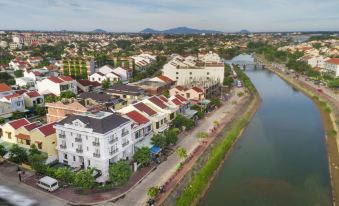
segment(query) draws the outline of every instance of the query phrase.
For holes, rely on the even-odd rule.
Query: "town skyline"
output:
[[[163,0],[155,2],[147,0],[111,1],[107,0],[95,1],[97,2],[75,0],[67,1],[60,1],[52,0],[46,1],[36,0],[32,2],[0,0],[0,5],[3,9],[0,15],[0,18],[7,19],[0,24],[0,28],[4,30],[33,30],[54,31],[59,30],[82,31],[91,31],[99,28],[111,32],[138,32],[146,28],[151,28],[161,30],[183,26],[200,29],[205,29],[216,30],[224,32],[236,32],[243,29],[247,29],[254,32],[279,32],[302,31],[339,31],[339,15],[336,11],[339,7],[339,2],[332,0],[328,0],[320,2],[312,0],[298,2],[297,4],[290,0],[279,0],[271,1],[257,0],[250,2],[247,0],[243,0],[235,2],[227,1],[215,1],[211,2],[205,1],[175,1]],[[11,12],[14,10],[18,12]]]

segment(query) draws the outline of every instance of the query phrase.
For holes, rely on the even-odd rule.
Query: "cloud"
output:
[[[204,28],[215,29],[223,31],[237,31],[244,28],[249,29],[253,31],[306,30],[312,29],[339,30],[339,26],[338,22],[339,16],[339,0],[300,0],[296,1],[292,0],[212,0],[129,0],[58,0],[0,0],[0,5],[2,9],[0,15],[0,19],[6,19],[6,21],[0,21],[0,29],[37,29],[58,30],[63,29],[88,31],[96,28],[100,28],[110,31],[122,31],[133,32],[138,31],[146,27],[152,27],[158,29],[164,29],[179,26],[187,26],[199,28]]]

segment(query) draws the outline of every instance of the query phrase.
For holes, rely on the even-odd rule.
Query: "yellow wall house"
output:
[[[2,126],[2,140],[7,142],[17,144],[18,142],[18,140],[16,136],[18,134],[17,130],[21,127],[26,125],[31,124],[27,119],[23,118],[21,119],[15,120],[7,123]]]
[[[40,122],[34,122],[23,126],[22,126],[16,130],[16,132],[17,144],[18,144],[23,147],[28,148],[30,148],[31,145],[35,143],[31,141],[31,131],[36,128],[42,125],[41,124]]]
[[[48,154],[48,156],[57,156],[56,143],[56,136],[55,127],[54,129],[55,122],[51,123],[49,123],[45,125],[38,127],[31,131],[30,136],[31,140],[31,144],[35,144],[37,149],[40,151]]]

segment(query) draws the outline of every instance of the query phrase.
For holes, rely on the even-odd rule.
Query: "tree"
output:
[[[155,186],[154,186],[150,188],[149,187],[147,194],[149,197],[149,198],[154,199],[157,195],[159,191],[159,188]]]
[[[44,107],[43,107],[36,105],[34,108],[34,109],[38,116],[45,116],[47,112],[46,108]]]
[[[331,80],[329,81],[328,86],[328,87],[333,88],[339,88],[339,78],[335,78],[337,79]]]
[[[21,163],[29,161],[28,160],[28,156],[26,150],[22,148],[15,144],[10,148],[9,153],[9,160],[17,164],[21,164]]]
[[[221,123],[217,120],[213,121],[213,123],[215,126],[219,126],[220,124]]]
[[[42,153],[37,149],[35,144],[31,145],[31,146],[29,150],[29,155],[35,155],[35,154],[39,155]]]
[[[191,129],[194,125],[194,121],[190,119],[189,119],[184,116],[180,114],[177,114],[175,118],[173,119],[172,124],[173,127],[180,128],[180,130],[183,126],[187,129]]]
[[[149,165],[149,164],[152,160],[152,155],[150,150],[151,149],[147,147],[143,147],[138,149],[137,149],[134,155],[134,160],[138,162],[138,163],[142,165],[140,166],[145,166]]]
[[[7,151],[5,147],[3,147],[5,146],[0,144],[0,156],[2,157],[6,155],[7,153]]]
[[[166,137],[162,134],[155,134],[151,139],[151,144],[155,145],[161,148],[162,149],[166,148],[167,144]]]
[[[51,95],[47,95],[49,96],[46,96],[44,100],[45,100],[45,103],[52,103],[56,101],[56,100],[55,96]]]
[[[0,125],[4,124],[6,121],[3,117],[0,117]]]
[[[87,189],[89,189],[93,187],[95,183],[94,177],[92,176],[93,170],[91,169],[87,169],[89,170],[82,170],[75,174],[74,181],[75,182],[73,182],[76,187],[79,187],[86,190]]]
[[[67,98],[67,99],[71,98],[75,98],[76,96],[74,93],[68,90],[66,91],[61,92],[60,97],[63,98]]]
[[[28,155],[28,161],[32,168],[32,169],[41,174],[44,174],[46,171],[47,165],[45,164],[47,159],[47,156],[40,153],[41,154],[35,153]]]
[[[208,137],[209,136],[207,132],[203,131],[199,132],[198,132],[196,137],[199,139],[204,139]]]
[[[25,117],[25,113],[24,112],[16,111],[12,113],[12,117],[11,117],[13,120],[18,119],[24,118]]]
[[[68,167],[59,167],[55,172],[55,177],[58,179],[63,181],[67,183],[72,183],[75,179],[76,173],[72,172]]]
[[[176,153],[178,156],[182,161],[186,159],[187,157],[187,152],[184,148],[180,147],[176,150]]]
[[[102,88],[104,89],[108,89],[110,87],[110,83],[109,80],[103,80],[102,83]]]
[[[211,105],[218,107],[221,105],[220,99],[218,98],[214,98],[216,97],[212,98],[211,99]]]
[[[178,139],[177,134],[178,136],[179,129],[175,128],[171,128],[171,129],[165,131],[164,133],[166,141],[166,147],[172,144],[172,145],[176,144]]]
[[[126,162],[121,160],[110,166],[109,171],[109,176],[112,183],[116,186],[120,186],[126,183],[129,179],[132,174],[132,171],[130,165]]]
[[[192,105],[191,108],[192,109],[197,111],[197,115],[199,119],[202,119],[204,116],[205,115],[204,110],[201,106],[197,105]]]
[[[23,71],[21,70],[16,70],[15,72],[14,70],[14,74],[16,78],[23,77]]]

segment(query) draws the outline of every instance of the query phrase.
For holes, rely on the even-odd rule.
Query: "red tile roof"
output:
[[[168,77],[163,75],[159,75],[161,76],[158,76],[158,78],[167,83],[173,83],[174,81]]]
[[[56,83],[60,83],[65,82],[63,80],[57,77],[49,77],[48,79],[53,82]]]
[[[144,112],[150,116],[152,116],[158,113],[143,103],[141,102],[133,105],[136,109],[137,109],[143,112]]]
[[[174,96],[177,98],[182,102],[187,101],[187,99],[182,96],[177,94],[177,95]]]
[[[37,128],[43,135],[47,136],[51,135],[55,133],[55,128],[53,127],[56,123],[57,122],[53,122],[48,124],[47,124]]]
[[[10,90],[12,90],[11,87],[6,84],[2,83],[0,85],[0,92],[12,91]]]
[[[39,76],[43,74],[38,71],[34,71],[32,72],[35,76]]]
[[[27,119],[23,118],[21,119],[15,120],[8,123],[15,129],[17,129],[28,124],[30,124],[30,123]]]
[[[25,125],[24,128],[28,131],[30,131],[37,127],[41,126],[41,123],[39,122],[33,122],[33,123]]]
[[[138,112],[134,110],[125,114],[135,122],[139,124],[145,124],[149,122],[150,120],[148,119]]]
[[[178,98],[175,98],[171,100],[174,104],[179,105],[179,106],[183,104],[182,103]]]
[[[28,140],[30,139],[30,135],[20,133],[15,136],[19,139]]]
[[[90,86],[97,87],[102,85],[100,83],[96,81],[84,80],[78,80],[78,83],[84,86]]]
[[[326,61],[327,63],[339,65],[339,58],[332,58]]]
[[[12,94],[10,95],[4,96],[6,99],[11,100],[13,98],[21,96],[20,94],[14,93],[16,94]]]
[[[185,90],[185,88],[181,86],[176,86],[175,88],[181,91]]]
[[[168,99],[164,96],[162,95],[158,97],[160,98],[160,99],[165,102],[168,102]]]
[[[61,77],[58,77],[64,81],[73,81],[73,78],[69,76],[59,76]]]
[[[154,104],[163,109],[167,108],[166,104],[164,104],[164,102],[162,100],[155,96],[153,96],[148,99],[148,100],[152,102]]]
[[[28,91],[24,89],[22,90],[16,90],[15,93],[22,95],[23,94],[27,92]]]
[[[202,93],[203,91],[203,90],[197,87],[192,87],[193,90],[197,92]]]
[[[40,96],[42,95],[38,92],[36,91],[33,91],[25,93],[30,97],[31,97],[31,98]]]

